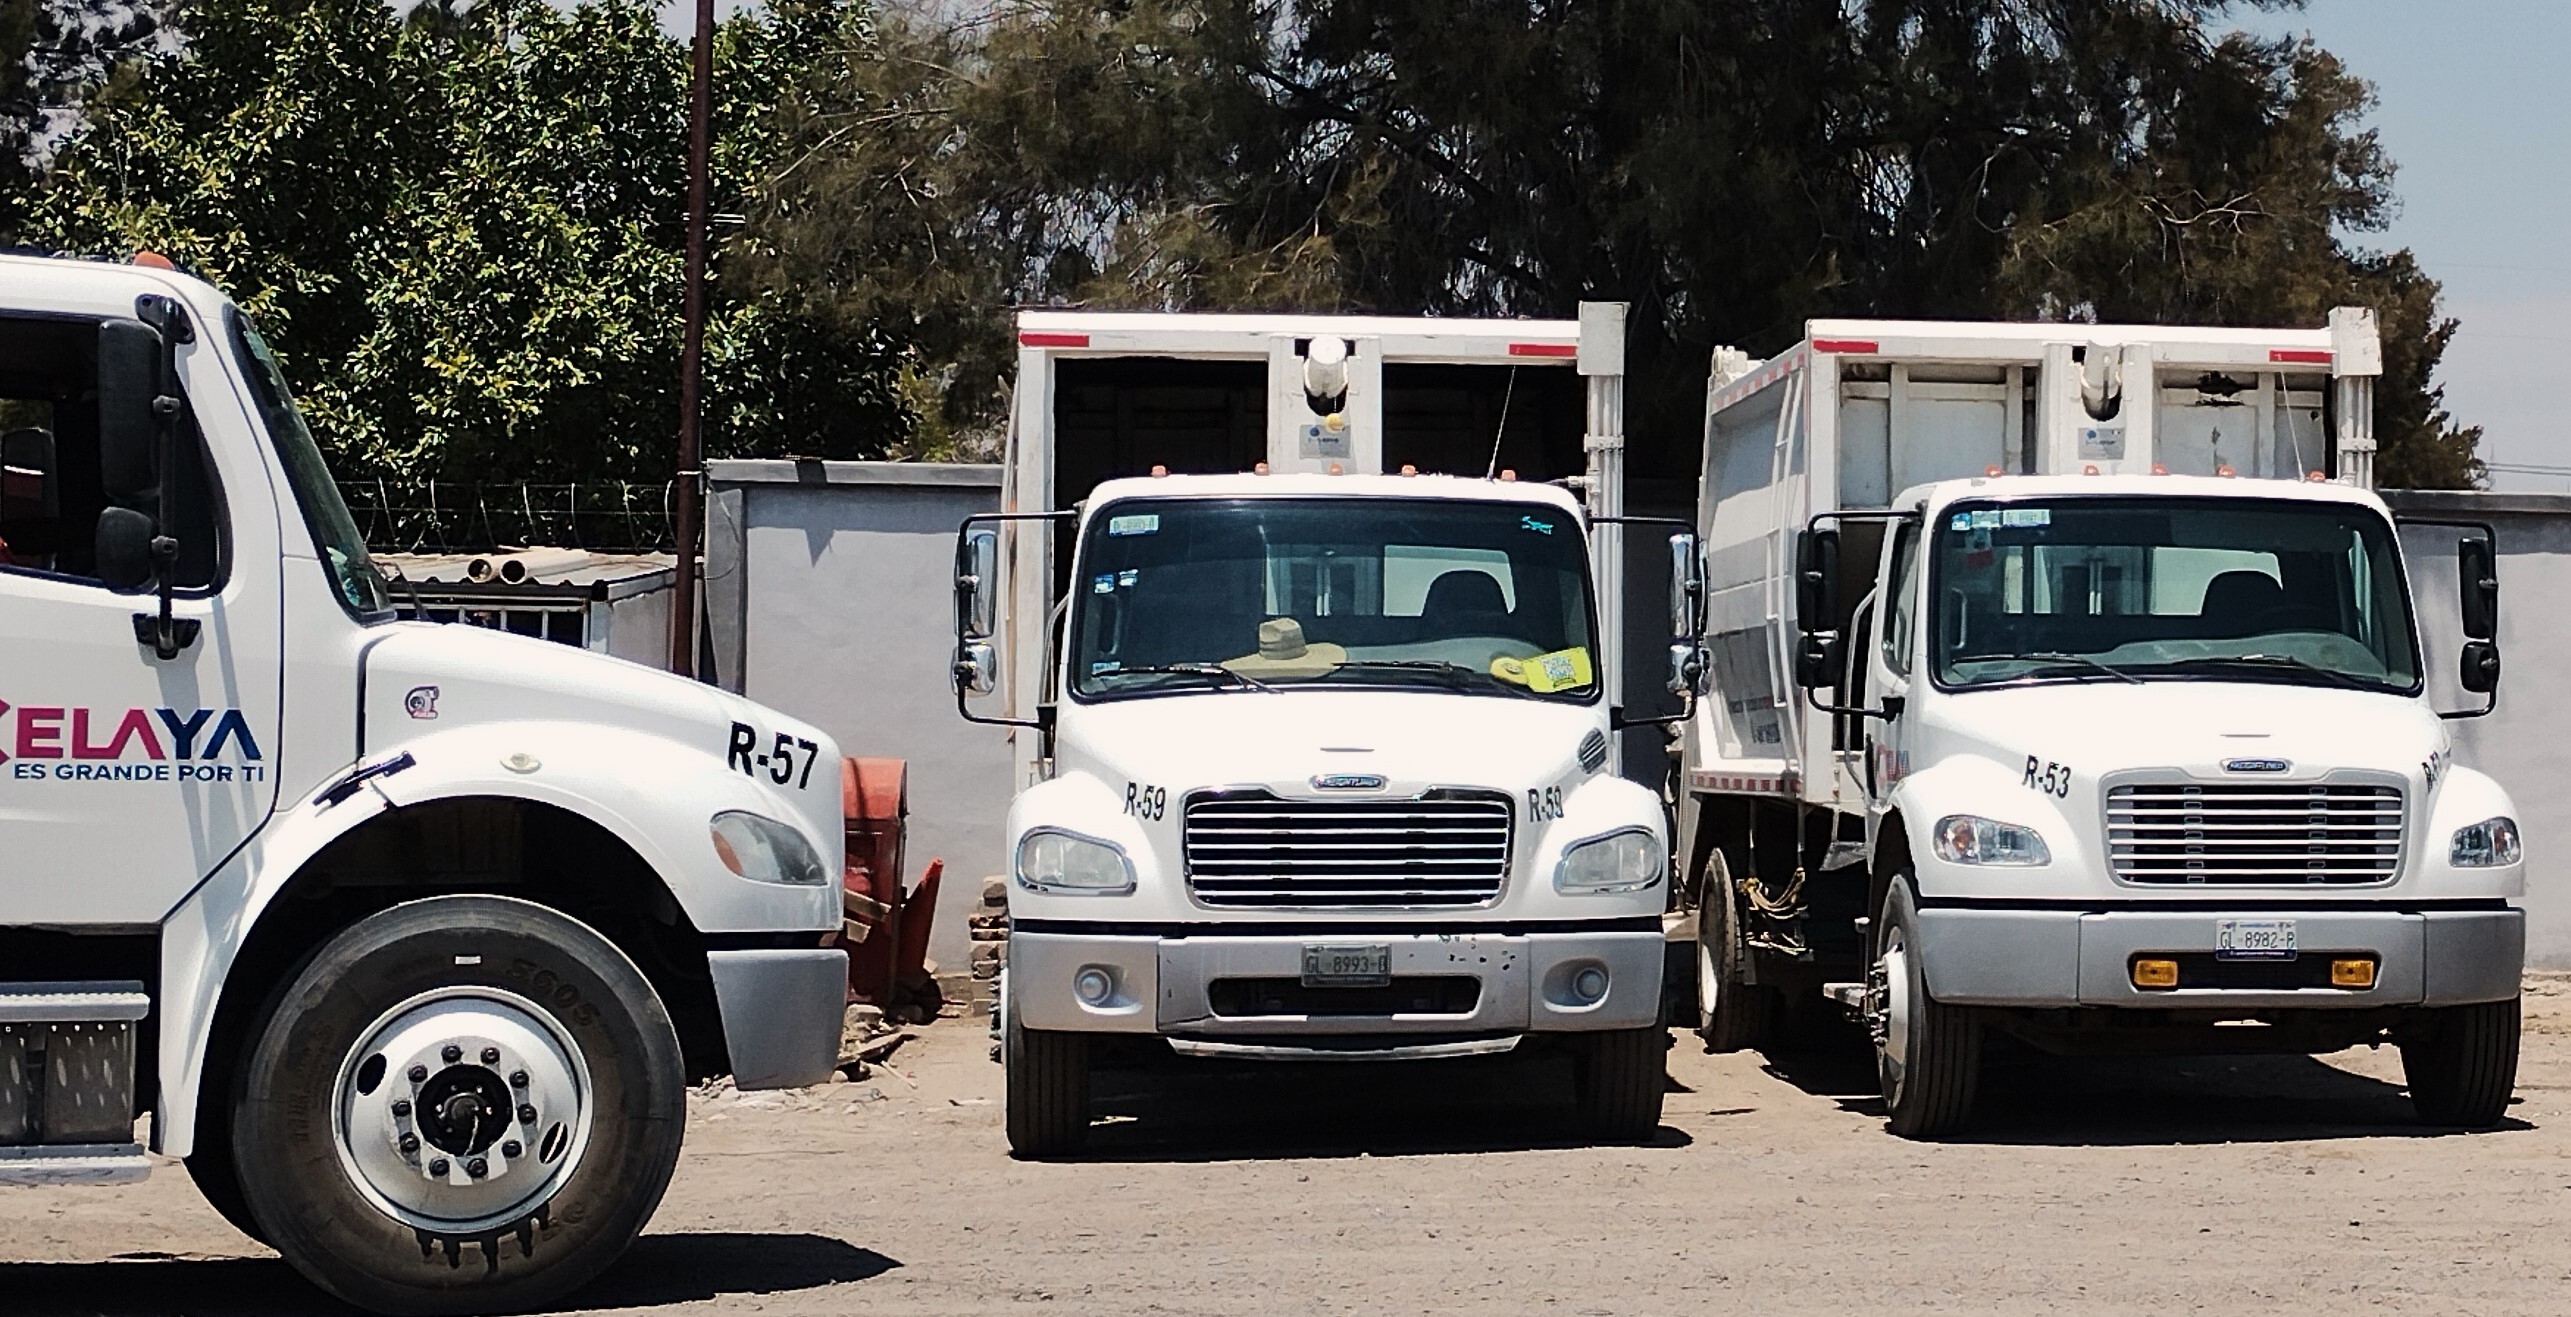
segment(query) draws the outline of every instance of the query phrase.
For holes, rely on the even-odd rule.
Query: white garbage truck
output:
[[[1025,313],[1002,512],[966,521],[958,545],[958,700],[967,717],[1011,725],[1020,787],[1007,819],[1011,923],[1001,1009],[1008,1140],[1021,1156],[1076,1148],[1089,1128],[1092,1063],[1118,1059],[1365,1060],[1493,1055],[1532,1043],[1570,1053],[1582,1126],[1597,1138],[1642,1138],[1658,1127],[1667,1034],[1660,1024],[1668,826],[1660,792],[1617,774],[1621,458],[1622,306],[1594,303],[1575,321],[1474,321],[1278,315]],[[1699,669],[1692,640],[1671,649],[1667,674],[1655,641],[1648,680],[1687,685]],[[1692,637],[1695,578],[1682,571],[1660,637]],[[1671,551],[1684,564],[1697,557],[1681,521]]]
[[[690,1078],[730,1072],[744,1088],[817,1083],[836,1066],[846,979],[840,928],[838,752],[819,731],[683,678],[567,647],[478,628],[401,623],[265,342],[239,306],[164,262],[0,257],[0,943],[0,1184],[116,1183],[145,1175],[151,1151],[180,1160],[215,1208],[329,1292],[374,1311],[439,1313],[539,1307],[588,1279],[619,1255],[655,1209],[679,1156]]]
[[[2489,713],[2498,679],[2495,554],[2487,526],[2452,527],[2453,564],[2405,561],[2394,520],[2368,487],[2379,342],[2371,313],[2343,308],[2321,329],[1814,321],[1803,341],[1766,363],[1718,351],[1710,380],[1699,516],[1709,563],[1711,692],[1687,727],[1678,906],[1696,947],[1698,1025],[1717,1051],[1762,1045],[1847,1007],[1870,1029],[1892,1130],[1919,1137],[1954,1130],[1972,1115],[1984,1038],[1996,1033],[2050,1052],[2308,1052],[2394,1042],[2423,1121],[2477,1127],[2499,1120],[2515,1086],[2525,867],[2513,806],[2497,783],[2459,763],[2443,719]],[[2431,683],[2411,583],[2430,570],[2458,573],[2461,661]]]

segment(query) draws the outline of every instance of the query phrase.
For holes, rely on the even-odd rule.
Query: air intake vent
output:
[[[1421,907],[1482,905],[1499,895],[1507,870],[1513,813],[1509,799],[1490,793],[1437,792],[1421,799],[1290,801],[1259,791],[1199,795],[1188,802],[1183,825],[1189,890],[1205,905],[1237,907]]]
[[[2119,784],[2108,791],[2106,826],[2115,876],[2128,883],[2235,885],[2373,884],[2392,881],[2399,871],[2405,802],[2398,786],[2365,784],[2218,783]]]
[[[1607,764],[1609,749],[1608,740],[1602,731],[1592,730],[1581,743],[1578,749],[1578,761],[1585,770],[1592,773],[1600,771]]]

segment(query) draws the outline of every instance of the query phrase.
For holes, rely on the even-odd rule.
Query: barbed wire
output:
[[[629,553],[669,551],[673,544],[670,483],[599,482],[558,484],[512,484],[362,480],[340,482],[341,493],[367,545],[379,551],[418,553],[483,553],[506,547],[542,546]]]

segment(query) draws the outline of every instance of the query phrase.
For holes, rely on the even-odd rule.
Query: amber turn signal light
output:
[[[2338,958],[2331,961],[2331,982],[2334,987],[2361,989],[2374,987],[2377,964],[2372,958]]]
[[[2168,958],[2136,958],[2130,964],[2131,982],[2139,989],[2169,989],[2178,986],[2178,962]]]

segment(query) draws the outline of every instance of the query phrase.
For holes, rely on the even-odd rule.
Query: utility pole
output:
[[[670,671],[696,677],[697,568],[702,520],[700,489],[703,478],[701,451],[702,374],[710,171],[713,0],[696,0],[691,85],[683,326],[678,433],[678,453],[673,504],[677,567],[671,619]]]

